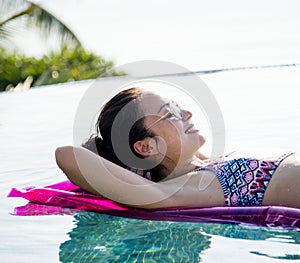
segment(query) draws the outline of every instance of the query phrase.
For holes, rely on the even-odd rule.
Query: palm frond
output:
[[[20,28],[29,27],[35,27],[41,32],[44,37],[48,37],[51,34],[56,34],[60,39],[62,43],[66,41],[72,41],[76,44],[81,45],[80,41],[67,25],[46,10],[40,5],[24,0],[0,0],[0,38],[8,38],[12,35],[14,27]]]
[[[25,0],[0,0],[0,25],[2,20],[3,21],[12,16],[12,15],[28,8],[31,3],[29,1]]]

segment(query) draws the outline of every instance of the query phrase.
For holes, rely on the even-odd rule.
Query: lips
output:
[[[189,125],[187,129],[185,131],[186,134],[193,133],[193,132],[197,132],[199,130],[194,129],[194,124],[190,124],[192,125]]]

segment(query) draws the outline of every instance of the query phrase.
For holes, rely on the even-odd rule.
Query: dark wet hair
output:
[[[136,141],[141,140],[147,137],[154,137],[155,135],[146,129],[144,123],[144,118],[140,118],[138,102],[143,92],[143,90],[139,88],[131,88],[122,91],[117,94],[104,105],[96,123],[96,134],[93,134],[82,146],[98,154],[104,158],[122,167],[133,171],[147,178],[150,172],[152,181],[158,181],[162,179],[159,173],[159,165],[150,170],[144,170],[139,167],[129,167],[119,159],[114,150],[111,137],[113,124],[117,115],[122,114],[124,115],[118,127],[113,129],[117,131],[117,140],[126,140],[122,130],[123,124],[128,123],[134,123],[129,132],[129,145],[132,152],[139,158],[143,158],[144,157],[135,152],[133,146]],[[124,107],[130,103],[133,103],[135,110],[130,110],[124,111]]]

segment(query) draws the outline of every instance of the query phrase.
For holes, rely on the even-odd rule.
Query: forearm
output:
[[[57,148],[56,153],[55,152],[57,164],[71,181],[75,184],[88,191],[95,194],[99,194],[118,202],[132,206],[142,207],[146,207],[150,208],[153,203],[161,202],[166,199],[165,186],[159,187],[157,183],[152,182],[140,176],[114,164],[84,148],[80,148],[69,146]],[[168,206],[161,203],[157,206]]]

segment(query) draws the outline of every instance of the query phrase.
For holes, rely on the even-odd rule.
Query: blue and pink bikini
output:
[[[263,197],[272,176],[282,161],[293,153],[288,153],[283,155],[275,161],[261,160],[250,158],[239,158],[226,161],[216,162],[208,165],[204,167],[198,168],[194,171],[206,170],[210,170],[215,173],[222,187],[224,194],[226,206],[253,206],[262,205]]]

